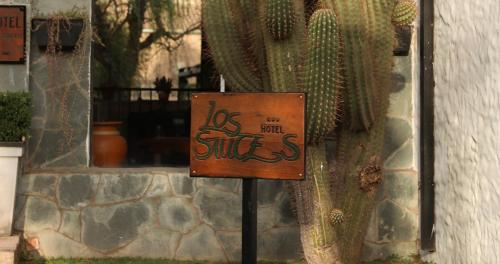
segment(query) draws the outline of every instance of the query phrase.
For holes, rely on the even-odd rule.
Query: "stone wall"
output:
[[[498,16],[500,12],[500,2],[496,0],[455,2],[457,1],[435,0],[435,55],[434,59],[435,99],[435,212],[436,252],[428,257],[438,263],[500,263],[500,154],[500,140],[498,134],[500,130],[500,21]]]
[[[77,10],[82,13],[87,24],[82,45],[77,52],[63,52],[56,55],[47,55],[44,50],[39,49],[36,38],[27,44],[31,49],[29,69],[29,84],[33,99],[33,112],[31,136],[27,150],[26,166],[30,169],[48,167],[82,167],[88,165],[88,136],[90,117],[90,42],[91,32],[90,28],[91,0],[68,0],[32,1],[32,18],[46,18],[53,14]]]
[[[121,173],[115,170],[104,170],[83,170],[64,175],[57,171],[24,175],[21,179],[18,194],[15,228],[23,232],[26,239],[39,241],[41,255],[51,257],[112,257],[125,256],[161,258],[187,260],[238,261],[241,255],[241,179],[221,179],[189,178],[187,169],[149,170],[140,171],[128,170]],[[258,207],[258,249],[259,259],[270,260],[291,260],[300,258],[301,249],[296,219],[291,211],[287,194],[284,190],[283,182],[259,180]]]
[[[394,84],[390,100],[390,106],[387,117],[384,153],[385,161],[384,165],[385,173],[383,183],[377,195],[377,205],[373,213],[364,246],[364,260],[383,259],[393,254],[404,256],[418,254],[418,234],[419,226],[418,222],[419,212],[418,197],[419,199],[418,180],[419,175],[415,157],[417,137],[414,119],[416,115],[414,108],[414,74],[415,46],[408,57],[394,57],[394,71],[393,76]]]

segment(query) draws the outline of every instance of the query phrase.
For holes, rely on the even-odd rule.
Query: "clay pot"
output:
[[[122,122],[116,121],[118,122],[95,122],[93,127],[92,142],[92,157],[94,165],[100,167],[120,167],[125,160],[127,151],[127,141],[120,135],[119,128]]]

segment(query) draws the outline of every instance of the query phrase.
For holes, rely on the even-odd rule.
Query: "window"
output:
[[[94,7],[94,23],[97,30],[97,36],[93,46],[92,80],[93,92],[93,116],[94,128],[103,122],[119,122],[119,132],[126,140],[128,148],[122,167],[188,165],[189,154],[190,96],[193,91],[204,91],[202,83],[202,41],[200,25],[201,15],[201,1],[175,1],[175,6],[153,6],[152,1],[123,1],[99,0]],[[94,165],[102,164],[94,160]]]

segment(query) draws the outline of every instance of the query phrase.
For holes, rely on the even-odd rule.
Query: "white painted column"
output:
[[[22,155],[22,147],[6,147],[0,146],[0,237],[10,236],[11,235],[13,219],[14,206],[16,190],[16,184],[19,174],[19,159]]]
[[[436,252],[427,257],[440,264],[453,263],[500,263],[500,68],[500,0],[464,1],[434,0],[435,7],[435,94],[435,178]]]

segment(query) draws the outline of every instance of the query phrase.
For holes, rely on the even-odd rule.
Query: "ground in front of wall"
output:
[[[39,258],[34,260],[23,260],[22,258],[19,264],[217,264],[214,262],[192,261],[161,260],[163,259],[150,259],[128,258],[117,258],[95,259],[43,259]],[[257,262],[260,264],[298,264],[301,262]]]
[[[110,258],[106,259],[47,259],[25,260],[21,259],[20,264],[215,264],[214,262],[192,261],[177,261],[173,260],[151,259],[125,258]],[[424,262],[420,260],[418,256],[413,257],[409,258],[405,258],[398,256],[394,255],[385,260],[376,260],[369,262],[365,262],[362,264],[434,264],[430,262]],[[260,264],[298,264],[302,261],[297,261],[295,262],[257,262]]]
[[[363,262],[363,264],[434,264],[436,263],[422,261],[419,256],[414,256],[406,258],[400,256],[394,255],[390,255],[387,259],[383,260],[376,260],[368,262]]]

